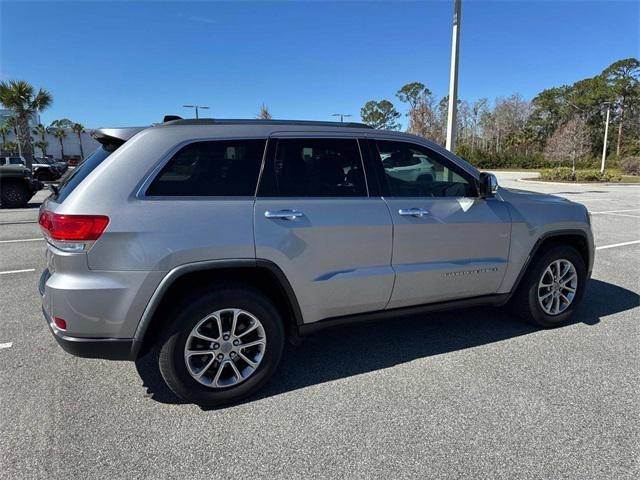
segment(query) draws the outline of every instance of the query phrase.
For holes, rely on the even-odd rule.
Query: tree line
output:
[[[609,151],[616,158],[640,154],[640,61],[636,58],[628,58],[613,63],[596,76],[578,81],[572,84],[543,90],[530,101],[517,94],[496,99],[491,103],[486,97],[473,101],[459,100],[457,104],[457,153],[481,168],[520,167],[547,167],[562,164],[592,165],[602,151],[606,112],[610,108]],[[407,107],[407,132],[424,137],[441,144],[445,144],[448,103],[448,95],[438,101],[429,88],[420,82],[412,82],[401,87],[396,93],[396,98]],[[390,100],[370,100],[361,109],[361,121],[375,128],[399,130],[402,115]]]
[[[0,103],[5,107],[13,112],[14,116],[10,117],[0,124],[0,135],[2,139],[1,149],[6,152],[15,153],[20,152],[24,158],[28,167],[31,168],[35,154],[34,147],[40,148],[43,156],[46,156],[49,143],[46,139],[47,134],[53,135],[60,144],[62,156],[64,159],[64,149],[63,140],[67,137],[69,132],[77,135],[82,159],[84,155],[81,136],[86,130],[83,125],[65,118],[53,121],[49,126],[45,126],[40,123],[31,128],[30,121],[42,111],[50,107],[53,102],[53,96],[47,91],[41,88],[36,92],[33,86],[24,81],[7,81],[0,83]],[[15,142],[8,142],[8,136],[10,132],[14,133]]]

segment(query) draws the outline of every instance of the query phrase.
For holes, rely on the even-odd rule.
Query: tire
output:
[[[515,313],[528,322],[543,328],[552,328],[566,324],[581,301],[585,290],[587,278],[586,266],[584,260],[577,250],[567,245],[555,245],[539,253],[534,259],[521,282],[511,302],[511,306]],[[553,277],[553,272],[557,271],[557,265],[560,265],[561,272],[567,265],[568,261],[575,270],[577,285],[570,282],[565,285],[576,288],[569,304],[565,306],[567,297],[571,297],[570,289],[558,288],[558,304],[550,304],[549,297],[553,301],[555,287],[540,287],[541,284],[554,284]],[[566,275],[560,279],[564,282],[573,275],[569,270]],[[547,272],[547,267],[552,268],[551,272]],[[562,295],[568,295],[563,299]]]
[[[214,287],[185,299],[173,311],[173,321],[168,327],[159,344],[159,369],[169,388],[181,399],[205,407],[216,407],[235,402],[254,393],[262,387],[276,371],[282,356],[285,337],[283,321],[278,311],[268,297],[254,288],[239,285],[219,288]],[[222,323],[222,333],[230,333],[233,314],[232,309],[243,310],[237,317],[236,335],[225,341],[218,332],[216,317],[207,318],[217,311]],[[265,341],[264,350],[261,345],[246,348],[233,346],[234,337],[246,344],[260,342],[262,336]],[[190,358],[188,367],[185,349],[188,341],[189,351],[212,350],[213,354],[199,354]],[[197,333],[217,340],[211,342],[192,336],[197,326]],[[258,363],[253,369],[240,356]],[[198,373],[204,371],[198,381],[191,372]],[[217,355],[224,355],[224,361],[218,362]],[[212,361],[210,368],[200,368],[200,365],[207,365]],[[242,374],[238,379],[234,371]],[[262,326],[248,330],[258,324]],[[219,347],[214,351],[215,343]],[[249,332],[242,335],[243,330]],[[217,380],[218,385],[212,385]]]
[[[3,208],[17,208],[24,207],[32,197],[30,190],[26,186],[19,182],[12,181],[3,183],[0,186],[0,203]]]

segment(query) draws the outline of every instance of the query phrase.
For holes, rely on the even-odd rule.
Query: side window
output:
[[[209,141],[192,143],[184,147],[175,154],[163,168],[147,189],[146,196],[254,196],[266,140],[231,140],[229,141]]]
[[[362,197],[367,195],[362,163],[357,141],[350,139],[285,139],[277,141],[275,153],[263,175],[263,180],[260,192],[262,196],[304,197]]]
[[[476,196],[475,186],[460,173],[454,165],[423,147],[409,143],[377,140],[376,143],[385,174],[385,178],[391,197],[461,197]]]

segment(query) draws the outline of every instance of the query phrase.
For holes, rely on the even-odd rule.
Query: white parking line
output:
[[[12,348],[12,342],[8,342],[10,343],[0,343],[0,349]]]
[[[0,222],[0,225],[9,225],[28,224],[34,224],[38,223],[37,219],[36,221],[29,220],[27,221],[14,221],[4,222]]]
[[[8,271],[0,271],[0,275],[12,274],[21,273],[32,272],[36,270],[33,268],[31,269],[14,270]]]
[[[640,216],[638,215],[634,215],[622,213],[608,213],[604,215],[626,217],[636,218],[640,218]]]
[[[614,210],[605,211],[591,212],[589,213],[593,214],[607,214],[618,213],[631,212],[640,211],[640,208],[636,208],[632,209]]]
[[[599,250],[612,248],[630,245],[636,244],[640,244],[640,240],[636,240],[634,241],[624,242],[615,244],[600,246],[596,247],[596,250]]]
[[[25,239],[5,240],[0,240],[0,244],[5,243],[12,243],[27,242],[42,241],[45,239],[43,238],[31,238],[29,239]]]

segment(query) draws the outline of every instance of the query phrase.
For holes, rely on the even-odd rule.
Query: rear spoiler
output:
[[[123,128],[101,128],[92,130],[91,136],[109,150],[114,150],[123,144],[137,133],[149,127],[125,127]]]

